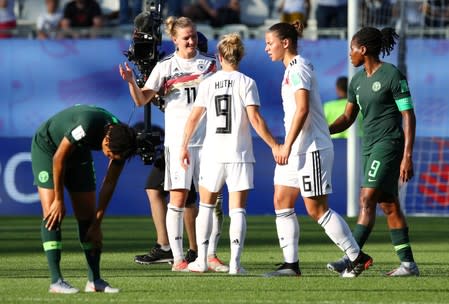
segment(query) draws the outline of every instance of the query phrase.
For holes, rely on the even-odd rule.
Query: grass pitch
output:
[[[112,286],[121,288],[121,294],[87,294],[83,292],[73,295],[57,295],[48,293],[49,279],[46,261],[40,239],[40,217],[0,217],[0,303],[209,303],[449,303],[449,218],[409,218],[410,234],[415,257],[422,275],[417,278],[387,278],[384,273],[399,265],[397,257],[393,250],[384,217],[378,218],[375,228],[364,250],[374,258],[374,265],[357,279],[343,279],[326,270],[326,262],[341,258],[341,252],[326,236],[319,225],[304,217],[299,217],[301,230],[299,255],[302,276],[298,278],[265,278],[260,275],[276,268],[275,264],[283,260],[278,244],[273,216],[251,216],[247,218],[248,226],[247,237],[241,263],[250,274],[243,277],[233,277],[226,274],[207,273],[201,274],[171,272],[168,264],[146,266],[133,263],[134,255],[145,253],[153,245],[155,234],[151,220],[146,217],[106,217],[103,224],[104,246],[102,261],[102,275]],[[75,287],[83,289],[86,282],[86,272],[85,261],[77,239],[76,221],[68,216],[63,223],[63,243],[62,270],[65,277]],[[228,219],[226,219],[218,255],[226,262],[229,258]],[[348,219],[350,226],[354,226],[355,219]]]

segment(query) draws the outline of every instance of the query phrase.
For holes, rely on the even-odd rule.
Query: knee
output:
[[[376,202],[374,201],[373,200],[371,196],[365,195],[362,194],[360,197],[360,212],[368,215],[372,215],[375,214],[376,208]]]

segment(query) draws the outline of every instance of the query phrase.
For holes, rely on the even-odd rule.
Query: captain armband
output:
[[[411,97],[406,97],[404,98],[400,98],[402,99],[395,100],[396,104],[398,107],[399,111],[403,111],[413,109],[413,103]]]

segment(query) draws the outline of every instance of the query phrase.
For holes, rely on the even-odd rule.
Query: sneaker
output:
[[[162,250],[160,245],[156,244],[150,251],[148,254],[140,255],[136,255],[134,261],[137,263],[146,265],[150,264],[163,263],[172,263],[173,261],[173,255],[171,249],[167,251]]]
[[[173,264],[172,269],[173,272],[189,272],[188,266],[189,264],[186,260],[182,260],[182,261],[175,264],[175,263]]]
[[[229,267],[222,262],[218,257],[214,256],[212,257],[208,257],[207,264],[209,270],[216,272],[229,272]]]
[[[208,270],[208,266],[203,262],[198,259],[196,259],[196,260],[188,264],[188,270],[192,272],[204,273],[205,272]]]
[[[101,279],[98,279],[93,282],[88,281],[86,284],[85,288],[85,292],[95,292],[114,293],[118,293],[119,291],[119,289],[118,288],[114,288],[109,285],[109,283],[100,278]]]
[[[275,271],[267,273],[262,276],[267,277],[287,276],[300,276],[301,274],[299,267],[299,262],[291,263],[289,263],[283,262]]]
[[[228,273],[231,275],[246,275],[247,273],[247,272],[244,268],[240,266],[239,268],[234,269],[230,269]]]
[[[197,258],[197,252],[191,249],[190,249],[186,252],[185,259],[188,263],[190,263],[194,262]]]
[[[51,284],[49,288],[49,292],[51,293],[70,294],[74,294],[79,292],[79,290],[78,289],[73,287],[67,282],[62,279],[58,279],[58,281],[54,283]]]
[[[348,267],[341,273],[341,277],[347,278],[351,278],[359,276],[363,271],[368,269],[369,267],[373,265],[373,259],[368,255],[361,251],[360,252],[358,256],[355,261],[350,262]]]
[[[350,260],[348,256],[346,255],[345,254],[342,258],[334,262],[331,262],[327,264],[327,268],[331,271],[335,272],[341,275],[344,271],[350,264]]]
[[[386,274],[387,276],[394,277],[419,276],[420,275],[418,267],[416,263],[414,262],[401,262],[401,264],[398,268],[394,269]]]

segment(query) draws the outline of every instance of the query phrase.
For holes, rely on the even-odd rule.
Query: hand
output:
[[[187,170],[187,169],[190,164],[190,157],[189,152],[187,148],[181,148],[180,159],[182,168],[185,170]]]
[[[119,71],[122,78],[124,80],[130,83],[134,81],[134,75],[133,71],[129,66],[127,62],[125,62],[124,65],[124,67],[121,63],[119,66]]]
[[[280,165],[284,165],[288,164],[288,160],[291,150],[290,146],[288,146],[284,144],[285,145],[280,145],[276,155],[275,156],[276,163]]]
[[[414,175],[413,164],[411,157],[404,157],[401,162],[400,169],[400,181],[401,183],[405,183],[409,181]]]
[[[87,241],[92,243],[95,250],[96,249],[101,249],[102,247],[102,241],[103,237],[100,224],[96,222],[95,222],[90,225],[90,226],[87,233],[86,238]]]
[[[60,226],[65,215],[66,210],[65,209],[64,202],[60,200],[55,200],[51,203],[49,211],[46,217],[43,219],[47,221],[47,222],[45,227],[49,230],[55,229],[59,224]]]

